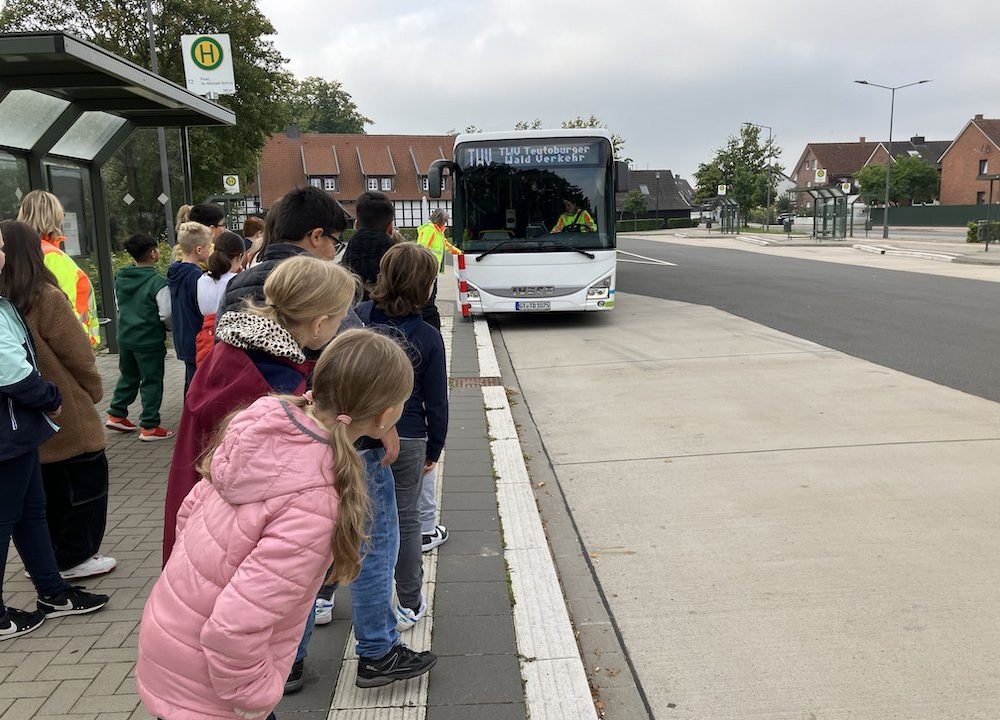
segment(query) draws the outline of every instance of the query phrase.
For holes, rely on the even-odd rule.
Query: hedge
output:
[[[698,226],[699,222],[698,218],[668,218],[666,226],[669,229],[690,228]]]
[[[619,232],[633,232],[657,230],[662,229],[664,224],[662,218],[653,218],[651,219],[629,220],[621,220],[616,223],[616,230]]]
[[[985,226],[985,221],[974,221],[968,223],[967,242],[972,243],[985,242],[979,236],[979,227],[980,223]],[[997,242],[1000,238],[1000,221],[989,221],[991,235],[990,242]]]

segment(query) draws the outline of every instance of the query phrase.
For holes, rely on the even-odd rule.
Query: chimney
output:
[[[864,136],[860,136],[859,141],[861,143],[865,143],[866,141],[866,137]]]
[[[974,120],[978,120],[980,121],[984,119],[984,118],[983,114],[977,114],[974,116]]]
[[[910,142],[915,145],[922,145],[926,143],[925,136],[916,135],[911,137]]]
[[[300,139],[300,131],[299,126],[295,123],[290,123],[286,128],[285,133],[288,139]]]

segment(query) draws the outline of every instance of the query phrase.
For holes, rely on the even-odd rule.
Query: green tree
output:
[[[316,133],[364,133],[366,125],[372,124],[372,120],[361,114],[350,94],[336,81],[328,81],[319,77],[312,76],[299,80],[293,80],[286,103],[288,120],[297,124],[303,132]]]
[[[648,198],[638,189],[632,189],[626,195],[624,201],[624,211],[632,213],[634,222],[633,229],[637,228],[637,218],[638,214],[647,212],[648,208]]]
[[[573,119],[562,122],[561,127],[565,129],[575,129],[598,128],[608,129],[607,124],[592,114],[586,119],[579,116]],[[616,133],[612,133],[612,137],[611,141],[612,145],[614,159],[628,164],[632,164],[632,159],[624,156],[624,146],[626,141]]]
[[[526,121],[518,121],[514,126],[514,130],[537,130],[543,128],[543,122],[537,118],[530,122]]]
[[[735,199],[738,203],[741,217],[746,221],[751,209],[765,206],[768,192],[768,184],[771,183],[771,197],[775,196],[777,173],[770,170],[780,171],[781,167],[773,161],[781,154],[775,140],[762,141],[760,128],[753,125],[743,125],[739,135],[730,136],[724,147],[718,149],[710,162],[700,164],[695,176],[697,187],[696,200],[703,201],[716,196],[718,185],[727,184],[727,196]]]
[[[227,128],[192,128],[190,133],[194,196],[197,200],[222,191],[221,175],[235,172],[246,180],[254,175],[259,154],[271,132],[287,119],[287,107],[277,99],[287,96],[291,77],[283,70],[285,59],[273,45],[274,26],[260,11],[255,0],[231,0],[223,4],[212,0],[159,0],[153,3],[155,32],[160,74],[183,86],[184,81],[180,34],[195,32],[230,34],[237,94],[220,98],[218,102],[236,112],[237,125]],[[146,2],[142,0],[121,0],[111,3],[100,0],[9,0],[0,13],[0,31],[63,30],[93,42],[144,67],[150,67],[146,22]]]
[[[889,201],[893,204],[911,204],[931,201],[939,195],[940,181],[937,169],[918,155],[899,154],[893,164],[890,176]],[[869,165],[855,173],[860,195],[868,204],[884,205],[885,191],[886,169],[885,165]]]

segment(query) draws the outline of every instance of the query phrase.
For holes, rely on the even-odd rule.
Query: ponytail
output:
[[[327,582],[349,583],[359,574],[363,555],[358,551],[369,541],[368,530],[370,525],[371,509],[368,492],[365,464],[347,434],[347,425],[337,422],[330,431],[329,440],[334,457],[333,468],[339,500],[338,518],[333,537],[333,547],[334,567]]]
[[[220,280],[222,276],[231,271],[233,261],[245,252],[245,244],[242,238],[234,233],[227,231],[220,234],[214,244],[213,250],[207,262],[207,269],[206,274],[216,281]]]

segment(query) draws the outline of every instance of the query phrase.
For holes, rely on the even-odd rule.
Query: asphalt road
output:
[[[869,361],[984,398],[1000,402],[1000,284],[988,282],[771,256],[736,250],[694,247],[620,237],[619,249],[675,263],[676,267],[619,262],[616,287],[623,292],[710,306]]]

